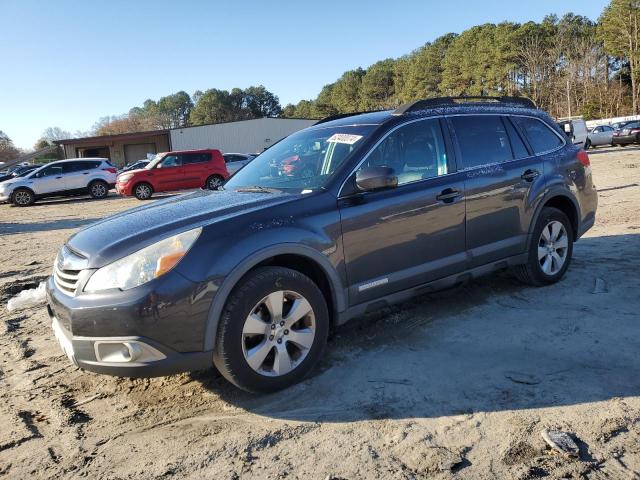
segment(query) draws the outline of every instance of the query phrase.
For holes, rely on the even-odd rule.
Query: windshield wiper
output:
[[[279,190],[264,187],[260,186],[251,186],[249,187],[241,187],[234,190],[237,192],[262,193],[277,193],[278,191]]]

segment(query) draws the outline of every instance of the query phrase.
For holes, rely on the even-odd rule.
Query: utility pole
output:
[[[567,81],[567,91],[566,89],[567,97],[567,103],[568,113],[568,117],[570,117],[572,116],[571,105],[570,86],[570,82],[568,78]]]

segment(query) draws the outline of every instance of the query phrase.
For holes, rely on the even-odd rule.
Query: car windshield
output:
[[[34,168],[25,168],[22,170],[18,170],[13,173],[13,176],[16,177],[21,177],[25,176],[30,173],[34,171]]]
[[[295,133],[275,144],[251,161],[225,184],[224,189],[240,189],[253,188],[297,190],[312,190],[324,187],[339,167],[376,127],[371,125],[347,126],[309,129]]]
[[[162,160],[166,155],[166,151],[165,153],[160,153],[155,155],[151,161],[145,166],[141,167],[142,168],[148,169],[152,169],[156,167]]]

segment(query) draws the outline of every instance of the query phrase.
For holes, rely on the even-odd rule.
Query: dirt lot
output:
[[[640,478],[640,148],[598,150],[591,155],[600,201],[597,225],[575,247],[574,261],[564,282],[542,289],[524,287],[504,273],[350,323],[336,332],[329,344],[327,356],[312,378],[286,391],[268,396],[254,396],[235,390],[214,371],[149,380],[116,379],[83,372],[70,365],[55,342],[44,307],[9,313],[4,307],[7,299],[22,288],[36,284],[48,275],[57,249],[76,228],[139,203],[114,197],[104,201],[76,200],[55,201],[25,209],[0,206],[0,478],[46,477],[133,478],[177,477],[226,479],[247,478],[363,479],[458,478]],[[549,453],[539,433],[547,427],[573,432],[581,451],[579,459],[569,460]],[[605,281],[606,292],[593,294],[596,278]]]

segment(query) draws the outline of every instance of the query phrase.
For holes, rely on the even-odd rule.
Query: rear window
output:
[[[531,147],[536,154],[542,154],[554,150],[563,145],[563,142],[557,134],[548,126],[545,123],[538,119],[527,117],[512,117],[516,123],[524,133]]]
[[[79,162],[74,162],[73,164],[72,171],[81,171],[95,169],[100,167],[102,162],[100,161],[81,161]]]
[[[477,116],[466,115],[451,118],[462,157],[464,168],[471,168],[508,161],[513,159],[510,141],[504,124],[500,116],[488,115]]]

